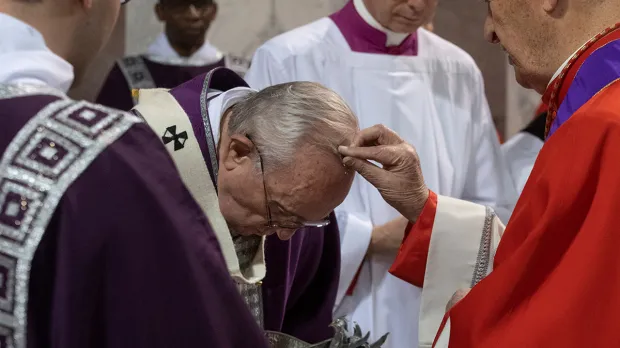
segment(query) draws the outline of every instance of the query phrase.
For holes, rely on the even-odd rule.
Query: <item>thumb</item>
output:
[[[346,166],[351,168],[355,170],[374,186],[379,187],[385,175],[385,170],[367,161],[356,158],[350,157],[343,158],[343,162]]]

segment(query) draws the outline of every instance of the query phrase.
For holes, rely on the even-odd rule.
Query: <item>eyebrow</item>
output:
[[[276,205],[278,209],[285,213],[294,217],[299,221],[301,222],[312,221],[309,219],[307,219],[295,213],[290,211],[278,202],[274,200],[270,200],[270,202]]]

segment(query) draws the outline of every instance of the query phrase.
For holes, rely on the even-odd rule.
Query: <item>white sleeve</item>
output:
[[[341,248],[341,263],[340,276],[336,300],[334,309],[336,310],[340,305],[356,274],[361,266],[367,252],[371,239],[373,227],[372,222],[361,214],[351,212],[340,206],[335,211],[340,232]]]
[[[483,82],[479,70],[477,72],[474,100],[472,107],[472,119],[474,120],[472,136],[472,149],[470,163],[467,170],[467,177],[462,199],[493,207],[502,221],[507,222],[519,196],[515,188],[505,160],[502,154],[496,130],[485,95]]]
[[[244,77],[249,86],[254,89],[259,90],[277,84],[294,81],[294,77],[290,73],[293,73],[292,68],[288,74],[287,71],[281,62],[277,60],[265,45],[263,45],[257,49],[251,61],[250,67]]]
[[[431,347],[436,334],[445,313],[446,305],[457,290],[472,287],[491,272],[496,250],[505,227],[491,208],[465,201],[444,196],[438,196],[435,219],[433,224],[422,293],[419,329],[420,348]]]
[[[537,157],[544,143],[537,137],[525,132],[520,132],[501,146],[502,152],[509,166],[511,175],[516,188],[519,193],[521,193],[528,179]]]

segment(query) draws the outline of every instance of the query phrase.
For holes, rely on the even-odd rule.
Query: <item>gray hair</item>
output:
[[[252,92],[232,107],[228,123],[228,133],[249,135],[260,153],[266,167],[284,167],[291,164],[295,153],[300,147],[315,146],[320,150],[339,156],[337,148],[350,142],[359,128],[357,118],[341,97],[333,91],[317,83],[309,82],[291,82],[268,87],[258,92]]]

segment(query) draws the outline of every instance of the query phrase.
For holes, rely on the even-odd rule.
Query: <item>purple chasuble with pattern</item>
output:
[[[129,79],[130,80],[148,77],[142,76],[131,76],[132,74],[136,75],[145,74],[141,71],[123,71],[122,65],[131,64],[130,59],[141,58],[144,66],[150,75],[149,79],[152,79],[153,85],[148,88],[173,88],[199,75],[207,72],[217,67],[221,67],[225,66],[225,57],[216,63],[200,66],[185,66],[170,64],[166,64],[154,61],[142,55],[137,57],[127,57],[114,65],[102,87],[97,98],[96,102],[103,105],[116,108],[121,110],[128,111],[134,106]]]
[[[406,37],[400,45],[396,46],[386,46],[387,38],[387,34],[371,26],[360,16],[355,7],[352,0],[350,0],[341,10],[329,16],[336,25],[344,37],[352,51],[362,53],[366,53],[416,56],[418,51],[417,40],[417,31]]]
[[[306,228],[299,230],[289,241],[282,241],[275,234],[266,238],[265,249],[266,275],[262,285],[264,329],[288,334],[310,343],[316,343],[333,337],[333,330],[330,326],[333,320],[332,312],[335,302],[339,278],[340,262],[340,236],[335,216],[332,212],[330,216],[331,223],[323,228]],[[201,109],[201,95],[205,86],[205,76],[199,76],[169,91],[189,117],[194,133],[197,138],[206,164],[210,172],[212,181],[214,177]],[[236,87],[233,81],[218,81],[217,85],[224,89]],[[217,124],[210,127],[221,127]]]
[[[205,216],[182,182],[173,162],[161,142],[148,126],[135,117],[90,103],[73,101],[57,92],[52,95],[9,85],[0,85],[0,150],[4,154],[0,163],[0,310],[0,346],[23,348],[77,348],[266,347],[264,336],[248,312],[229,275],[216,238]]]

